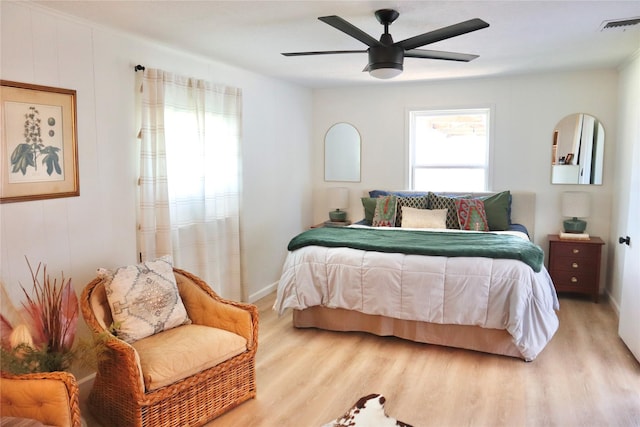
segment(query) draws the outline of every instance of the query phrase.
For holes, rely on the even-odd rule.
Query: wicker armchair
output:
[[[64,427],[81,427],[81,417],[79,403],[79,389],[74,376],[67,372],[60,371],[58,372],[34,373],[29,374],[15,375],[4,372],[0,373],[0,416],[34,420],[49,426]]]
[[[245,351],[222,362],[165,386],[149,390],[145,383],[144,361],[133,346],[107,333],[112,320],[103,280],[97,277],[85,287],[81,299],[82,312],[87,324],[94,334],[107,336],[105,356],[99,358],[96,377],[88,399],[89,408],[96,418],[106,426],[140,427],[145,426],[201,426],[219,415],[256,396],[255,360],[258,336],[258,312],[256,306],[224,300],[214,293],[204,281],[185,271],[173,268],[179,292],[192,323],[227,330],[245,338],[247,343]],[[180,326],[169,331],[160,332],[156,337],[169,332],[175,333],[186,326]],[[191,352],[196,353],[198,348],[192,348]]]

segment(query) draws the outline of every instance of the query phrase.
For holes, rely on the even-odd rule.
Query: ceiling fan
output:
[[[318,19],[356,39],[369,46],[367,50],[348,50],[281,53],[285,56],[295,56],[356,53],[368,53],[368,63],[363,71],[368,72],[374,77],[386,79],[399,75],[403,70],[403,61],[405,57],[434,59],[468,62],[478,57],[477,55],[431,50],[417,49],[419,47],[488,27],[490,25],[481,19],[477,18],[462,22],[409,38],[395,43],[387,28],[400,16],[398,11],[391,9],[380,9],[375,12],[376,19],[384,26],[384,32],[378,40],[336,15],[320,17]]]

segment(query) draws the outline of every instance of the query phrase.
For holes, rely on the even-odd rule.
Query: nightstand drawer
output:
[[[553,276],[554,284],[559,287],[562,287],[564,291],[579,290],[591,290],[597,285],[598,279],[594,272],[590,273],[563,271],[555,270]]]
[[[554,255],[558,257],[589,258],[593,259],[599,255],[601,249],[599,245],[588,245],[577,243],[558,243],[554,244]]]
[[[584,258],[573,256],[556,256],[553,261],[553,267],[554,271],[570,271],[578,273],[595,273],[598,267],[592,258]]]

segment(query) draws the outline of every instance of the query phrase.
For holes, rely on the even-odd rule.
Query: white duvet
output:
[[[560,306],[550,277],[544,266],[538,274],[521,261],[503,259],[410,255],[395,253],[383,253],[346,248],[329,248],[317,246],[308,246],[291,252],[287,255],[279,283],[274,307],[281,316],[288,308],[301,310],[313,306],[340,308],[401,319],[446,324],[473,325],[488,328],[508,330],[525,360],[533,360],[551,339],[558,327],[558,319],[555,312]]]

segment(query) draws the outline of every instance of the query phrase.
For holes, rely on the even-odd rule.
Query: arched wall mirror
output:
[[[596,117],[587,114],[579,113],[570,115],[562,119],[556,126],[553,133],[552,148],[552,184],[589,184],[602,185],[602,180],[605,133],[602,124]]]
[[[361,178],[360,170],[361,168],[360,158],[361,154],[361,138],[357,129],[349,123],[336,123],[327,132],[325,136],[325,181],[360,182]]]

